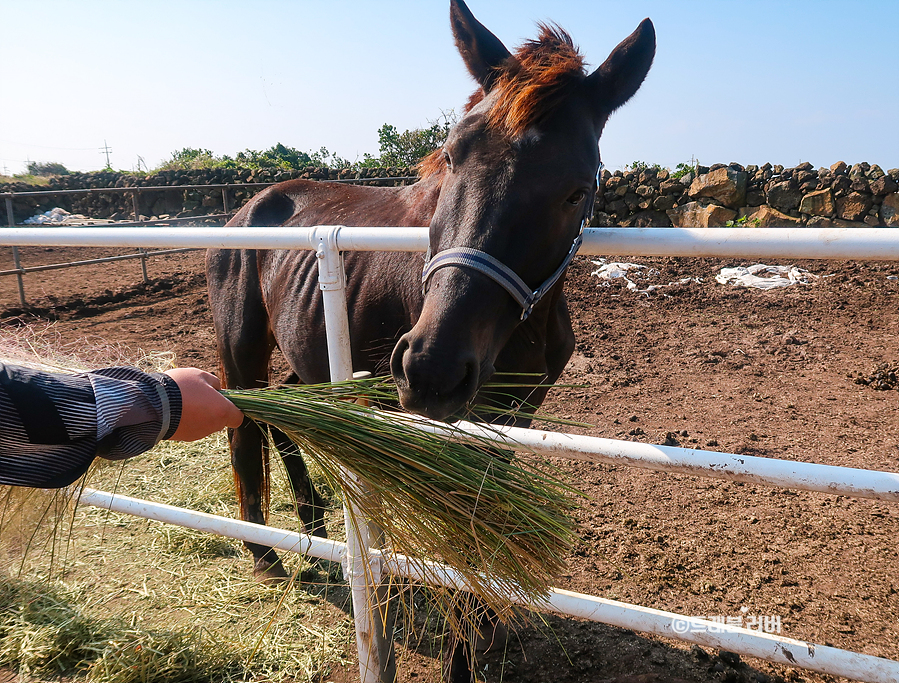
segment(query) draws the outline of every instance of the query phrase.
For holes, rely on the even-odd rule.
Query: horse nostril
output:
[[[406,352],[410,345],[405,334],[397,343],[391,355],[390,364],[391,373],[398,386],[405,383],[406,377],[404,367],[405,365],[404,360]]]

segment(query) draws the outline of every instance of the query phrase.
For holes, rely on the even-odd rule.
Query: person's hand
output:
[[[220,385],[219,379],[214,375],[196,368],[176,368],[165,372],[177,383],[181,392],[182,400],[182,413],[179,425],[171,439],[181,441],[194,441],[227,427],[238,428],[244,419],[243,414],[234,404],[219,393]]]

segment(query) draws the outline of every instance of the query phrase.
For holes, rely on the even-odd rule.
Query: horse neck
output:
[[[399,194],[400,199],[408,208],[411,220],[409,224],[424,227],[428,226],[435,211],[439,197],[443,179],[441,174],[427,176],[412,185],[401,188]]]

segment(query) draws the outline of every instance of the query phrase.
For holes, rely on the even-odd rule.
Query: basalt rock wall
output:
[[[633,227],[722,227],[728,225],[752,227],[899,227],[899,169],[882,170],[879,166],[861,162],[851,166],[839,161],[828,168],[814,169],[809,162],[790,168],[772,164],[743,166],[736,164],[700,167],[675,179],[667,170],[648,168],[632,171],[603,172],[591,225]]]
[[[876,164],[838,162],[827,168],[814,169],[808,162],[792,168],[768,164],[743,166],[738,164],[699,166],[677,178],[666,169],[650,168],[602,173],[591,225],[633,227],[721,227],[727,225],[766,227],[806,226],[811,227],[899,227],[899,169],[884,170]],[[310,168],[299,171],[272,169],[245,170],[229,169],[170,171],[142,175],[108,172],[78,173],[52,178],[48,187],[20,183],[0,184],[0,193],[74,189],[170,187],[166,190],[141,190],[138,194],[139,214],[145,218],[170,218],[222,213],[225,200],[221,188],[181,189],[186,185],[230,185],[226,192],[229,210],[238,208],[263,187],[252,183],[272,183],[298,178],[318,180],[355,180],[383,185],[395,185],[410,182],[398,179],[415,175],[414,168],[389,168],[345,169]],[[133,219],[133,192],[28,196],[17,195],[13,201],[16,222],[57,206],[93,218],[128,220]],[[371,182],[367,178],[387,178]]]

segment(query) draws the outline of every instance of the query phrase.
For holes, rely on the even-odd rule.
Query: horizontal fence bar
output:
[[[461,421],[448,425],[409,415],[408,420],[426,431],[463,440],[466,433],[499,441],[513,448],[524,448],[540,455],[616,465],[627,465],[646,469],[825,493],[899,502],[899,473],[861,469],[771,458],[665,446],[597,437],[510,427],[489,426]]]
[[[899,662],[706,620],[558,589],[551,589],[547,597],[535,604],[511,592],[510,601],[532,609],[548,611],[716,648],[792,666],[871,683],[896,683],[899,679]],[[83,489],[80,503],[276,548],[284,551],[303,554],[341,563],[346,553],[346,544],[279,529],[91,489]],[[465,582],[451,569],[440,564],[372,550],[371,556],[382,559],[384,568],[391,574],[454,589],[466,589]]]
[[[172,228],[165,230],[151,230],[139,228],[110,228],[90,226],[81,228],[55,228],[51,231],[44,229],[0,228],[0,246],[74,246],[181,247],[265,249],[313,249],[311,241],[316,231],[329,226],[293,228],[289,227],[210,227]],[[375,228],[341,228],[338,237],[338,247],[341,251],[354,250],[395,251],[426,251],[428,244],[428,228],[379,227]]]
[[[195,511],[118,494],[113,494],[84,487],[79,494],[80,503],[122,513],[194,529],[205,532],[258,544],[284,551],[303,554],[340,563],[345,553],[345,544],[330,540],[272,527]]]
[[[15,275],[15,274],[36,272],[97,264],[102,263],[135,259],[142,259],[153,256],[196,251],[196,248],[177,248],[173,249],[161,250],[139,253],[92,259],[63,263],[24,267],[10,270],[0,271],[0,276]]]
[[[709,621],[674,613],[561,590],[553,589],[548,600],[533,607],[625,628],[725,650],[777,663],[869,683],[897,683],[899,679],[899,662],[813,643]]]
[[[891,228],[590,228],[584,231],[584,241],[580,251],[582,255],[675,256],[738,258],[818,259],[899,260],[899,230]],[[185,247],[252,249],[308,249],[313,228],[257,227],[219,227],[171,228],[162,232],[133,228],[55,228],[52,232],[21,228],[0,228],[0,245],[114,246]],[[342,227],[337,238],[340,250],[426,251],[428,247],[428,229],[400,227]]]
[[[778,259],[828,259],[899,260],[899,230],[892,228],[774,228],[592,228],[585,230],[584,245],[580,252],[584,255],[625,255],[742,258],[751,257]]]

